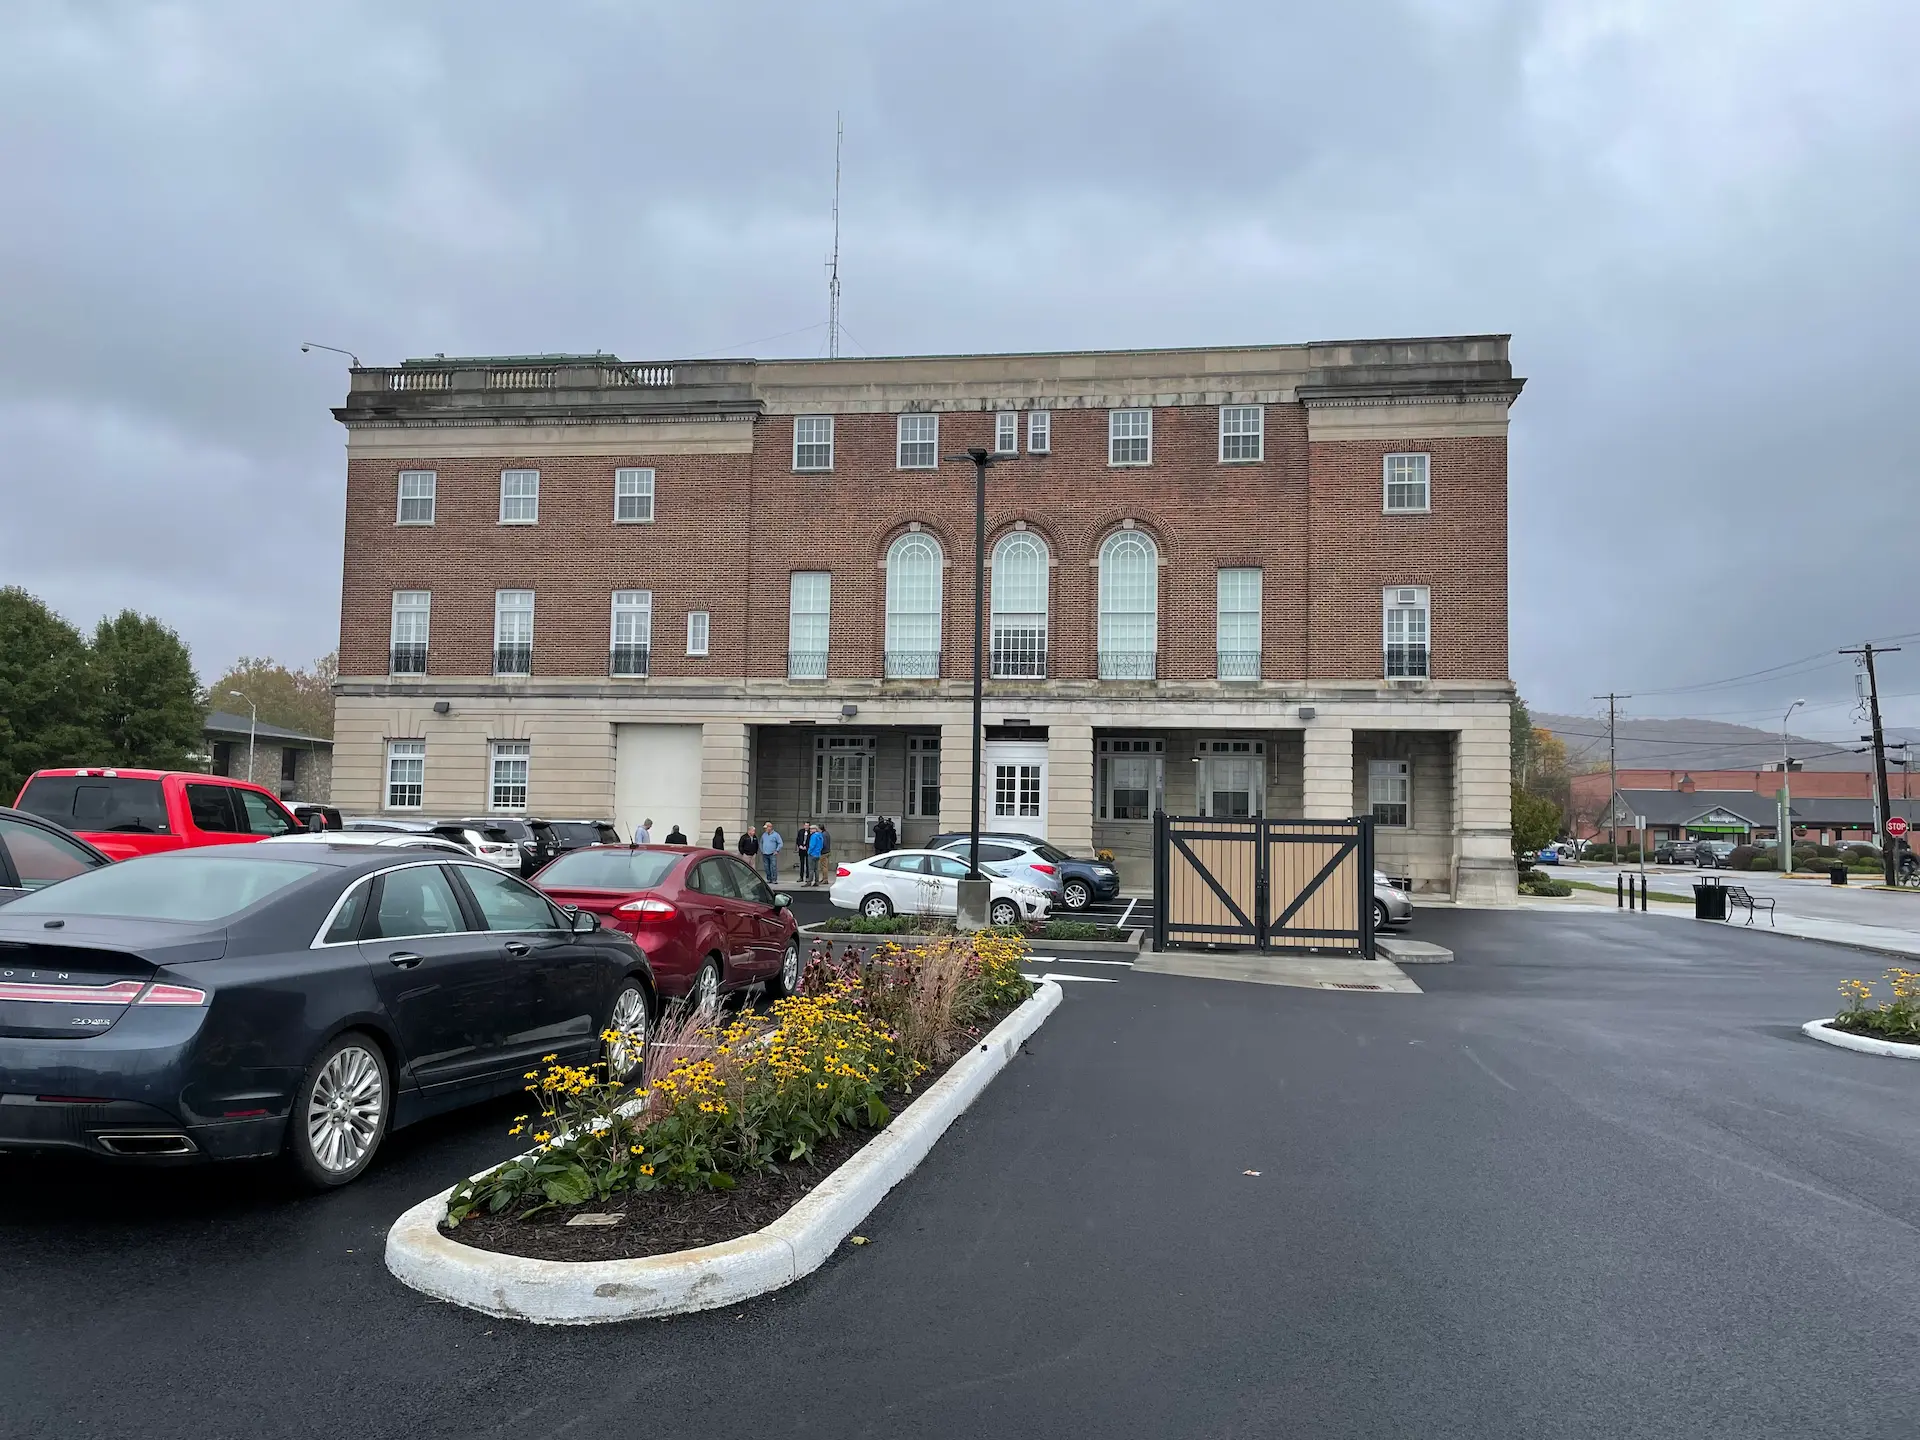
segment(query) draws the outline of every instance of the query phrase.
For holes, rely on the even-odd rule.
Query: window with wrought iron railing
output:
[[[425,642],[395,642],[390,651],[390,673],[394,675],[423,675],[427,673],[427,660],[428,648]]]
[[[788,654],[788,678],[798,680],[823,680],[827,678],[828,651],[824,650],[790,650]]]
[[[631,678],[644,678],[649,674],[650,643],[614,643],[611,648],[609,673],[612,677]]]
[[[1153,680],[1157,678],[1157,651],[1128,651],[1103,649],[1098,654],[1099,678],[1103,680]]]
[[[530,643],[496,644],[494,652],[494,672],[496,676],[523,676],[531,674],[531,661],[532,647]]]

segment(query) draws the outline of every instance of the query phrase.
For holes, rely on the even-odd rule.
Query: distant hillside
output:
[[[1781,744],[1779,732],[1710,720],[1682,718],[1659,719],[1623,718],[1617,724],[1616,762],[1620,768],[1760,769],[1779,762]],[[1533,712],[1534,723],[1563,739],[1576,770],[1606,766],[1608,749],[1606,718]],[[1791,755],[1813,771],[1863,771],[1872,768],[1868,754],[1832,753],[1838,748],[1832,741],[1793,736],[1790,743]],[[1887,731],[1887,739],[1920,739],[1920,731]],[[1854,733],[1867,733],[1864,726]]]

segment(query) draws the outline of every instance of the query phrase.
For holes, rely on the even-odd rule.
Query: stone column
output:
[[[1510,721],[1504,711],[1497,716],[1486,717],[1464,725],[1455,733],[1454,774],[1455,857],[1453,897],[1456,903],[1487,907],[1507,907],[1517,904],[1517,877],[1511,842],[1511,800]]]
[[[941,726],[941,803],[939,826],[941,832],[965,832],[970,825],[969,792],[971,781],[971,756],[972,730],[970,715],[957,720],[943,722]],[[983,804],[982,825],[986,829],[991,823]]]
[[[1047,754],[1047,833],[1045,838],[1073,855],[1092,855],[1095,777],[1093,730],[1091,723],[1069,722],[1064,724],[1050,721]]]
[[[1309,819],[1347,819],[1354,815],[1353,731],[1347,727],[1309,723],[1304,732],[1302,816]]]
[[[715,826],[723,826],[730,842],[749,826],[750,770],[750,728],[742,722],[715,721],[702,724],[700,829],[688,837],[695,844],[708,844]]]

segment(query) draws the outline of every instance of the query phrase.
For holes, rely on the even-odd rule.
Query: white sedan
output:
[[[969,874],[965,863],[946,852],[931,850],[896,850],[865,859],[840,862],[829,893],[831,905],[877,919],[897,915],[957,916],[957,883]],[[1051,898],[1043,891],[988,873],[991,884],[988,921],[997,927],[1046,918],[1051,910]]]

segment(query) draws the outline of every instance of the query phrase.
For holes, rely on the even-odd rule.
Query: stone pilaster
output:
[[[752,823],[748,812],[750,789],[750,738],[747,724],[711,720],[702,725],[700,809],[700,828],[688,837],[696,844],[708,843],[716,826],[724,827],[727,838],[733,840]]]
[[[1350,727],[1316,724],[1308,724],[1303,734],[1303,817],[1311,819],[1350,819],[1354,812],[1353,732]]]
[[[1517,904],[1517,879],[1511,839],[1511,795],[1510,724],[1504,716],[1463,725],[1455,736],[1455,880],[1453,893],[1456,903],[1500,907]]]
[[[1047,758],[1047,840],[1076,856],[1093,853],[1094,763],[1093,728],[1090,723],[1051,723],[1049,727]]]

